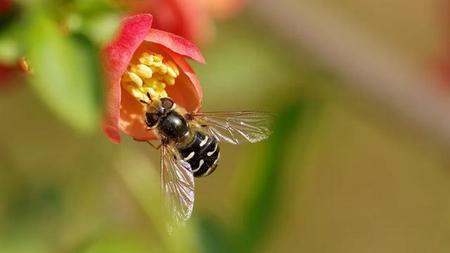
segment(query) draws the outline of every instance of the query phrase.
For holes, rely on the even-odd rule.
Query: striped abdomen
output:
[[[193,139],[189,144],[183,147],[178,148],[179,151],[183,159],[184,160],[189,163],[193,172],[195,177],[199,177],[206,176],[210,174],[214,171],[217,166],[220,155],[219,149],[220,151],[219,145],[216,139],[203,133],[199,132],[195,132]]]

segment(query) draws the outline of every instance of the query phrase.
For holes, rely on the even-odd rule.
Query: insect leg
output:
[[[134,141],[143,142],[147,142],[147,140],[137,139],[138,138],[133,138]]]
[[[157,146],[156,146],[152,143],[149,141],[147,141],[148,144],[155,149],[158,150],[161,148],[162,144],[162,143]]]
[[[194,115],[191,113],[186,113],[185,116],[186,119],[190,121],[194,120]]]

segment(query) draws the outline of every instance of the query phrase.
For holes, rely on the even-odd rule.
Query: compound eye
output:
[[[159,121],[160,116],[156,113],[146,113],[146,122],[147,126],[151,128],[156,126]]]
[[[162,98],[160,99],[161,103],[161,106],[166,110],[168,110],[172,108],[174,104],[174,103],[171,99],[166,97],[167,98]]]

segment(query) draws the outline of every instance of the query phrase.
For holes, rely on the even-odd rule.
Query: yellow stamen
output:
[[[173,72],[173,74],[168,73],[171,75],[171,76],[175,78],[180,74],[177,66],[171,61],[170,60],[167,64]]]
[[[162,91],[163,90],[165,89],[166,85],[164,82],[157,82],[155,85],[155,89],[158,90]]]
[[[132,85],[126,85],[125,88],[132,96],[138,99],[145,99],[144,95],[145,93],[143,94],[140,89],[137,88]]]
[[[160,96],[159,95],[155,90],[154,88],[146,87],[143,88],[143,93],[147,94],[148,92],[152,98],[156,97]]]
[[[129,69],[123,77],[121,82],[124,89],[130,94],[138,100],[142,100],[149,103],[148,93],[152,100],[156,99],[157,100],[162,97],[167,97],[167,93],[165,89],[167,85],[175,85],[176,79],[180,73],[176,64],[169,60],[165,61],[163,55],[148,53],[144,53],[139,57],[138,61],[130,64]]]
[[[153,72],[151,68],[143,64],[140,64],[136,66],[136,73],[142,78],[151,78],[153,74]]]
[[[139,58],[139,62],[143,64],[148,65],[150,66],[153,62],[153,57],[151,57],[151,55],[147,53],[143,53],[140,59]]]
[[[175,78],[174,78],[171,76],[165,76],[164,79],[165,83],[167,83],[169,85],[174,85],[175,83]]]
[[[168,67],[166,66],[168,65],[161,65],[159,69],[160,69],[159,73],[163,75],[167,74]]]
[[[136,73],[132,72],[128,72],[128,76],[133,83],[135,83],[138,87],[139,85],[139,87],[143,85],[143,81]]]
[[[173,78],[176,78],[178,75],[173,68],[174,67],[169,66],[167,70],[168,75]]]
[[[152,55],[152,58],[154,62],[162,62],[163,58],[161,55],[157,54],[156,55]]]

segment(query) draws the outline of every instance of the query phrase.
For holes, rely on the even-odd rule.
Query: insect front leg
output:
[[[186,119],[190,121],[194,120],[194,116],[193,113],[186,113],[185,116]]]
[[[185,116],[186,119],[194,126],[198,128],[206,128],[207,126],[207,124],[203,123],[199,119],[195,117],[194,113],[186,113]]]
[[[132,139],[139,142],[145,142],[147,143],[152,147],[157,150],[159,150],[161,147],[162,143],[161,143],[158,145],[157,146],[151,142],[147,140],[142,140],[135,138]]]
[[[147,141],[148,144],[155,149],[158,150],[161,148],[162,144],[161,142],[158,146],[156,146],[152,143],[149,141]]]

